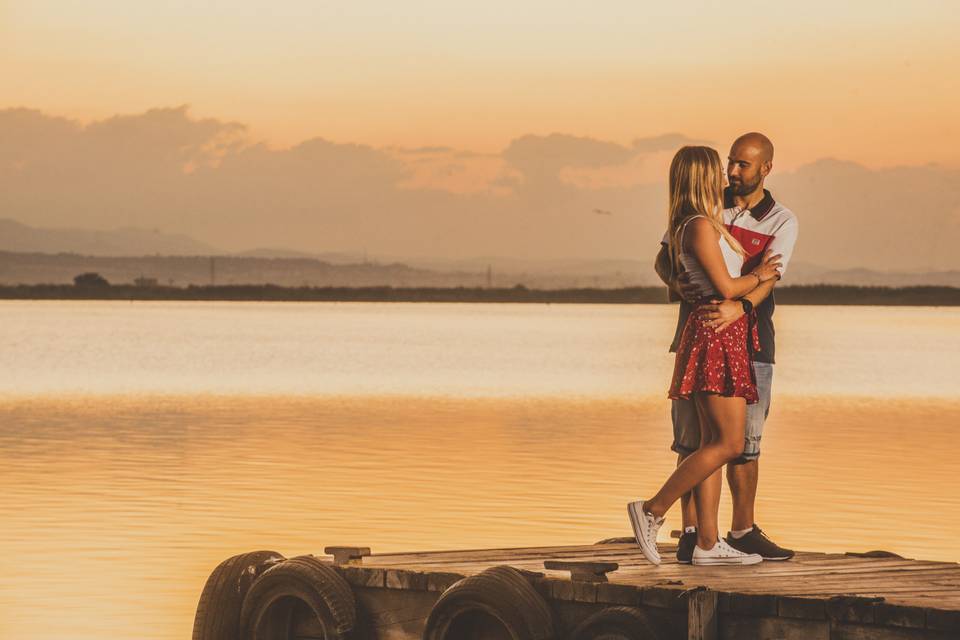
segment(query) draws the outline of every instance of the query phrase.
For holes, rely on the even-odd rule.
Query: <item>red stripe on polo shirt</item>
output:
[[[735,225],[725,225],[733,237],[739,241],[746,254],[741,273],[746,274],[759,265],[763,254],[775,236],[764,234]]]

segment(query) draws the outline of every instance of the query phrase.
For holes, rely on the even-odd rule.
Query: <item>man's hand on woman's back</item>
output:
[[[699,287],[692,283],[688,272],[681,270],[675,281],[675,288],[681,297],[688,302],[693,303],[700,299],[701,295]]]
[[[700,297],[699,288],[691,283],[687,272],[681,266],[678,273],[674,274],[666,245],[662,245],[655,262],[655,270],[669,290],[669,300],[673,302],[682,299],[692,303],[697,301]]]
[[[745,313],[743,306],[739,300],[727,300],[711,299],[708,304],[703,305],[702,309],[706,311],[705,316],[707,320],[706,324],[717,332],[721,332],[738,319]]]

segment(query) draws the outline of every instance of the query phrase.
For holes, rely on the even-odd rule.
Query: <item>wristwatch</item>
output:
[[[753,310],[754,306],[750,300],[746,298],[742,298],[739,300],[743,308],[745,314],[749,314]]]

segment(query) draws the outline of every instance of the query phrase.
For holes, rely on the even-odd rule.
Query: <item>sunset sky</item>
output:
[[[960,140],[960,50],[956,4],[950,1],[884,2],[648,2],[628,1],[584,2],[412,0],[408,2],[228,1],[186,2],[0,0],[0,107],[24,106],[83,121],[187,103],[195,115],[246,123],[255,138],[284,147],[315,136],[375,146],[448,146],[495,153],[519,135],[558,132],[619,142],[676,131],[698,139],[724,141],[747,129],[763,129],[777,142],[782,169],[828,156],[876,167],[933,162],[957,165]]]
[[[671,156],[682,143],[708,143],[725,153],[735,136],[754,129],[770,135],[776,146],[775,168],[768,185],[803,221],[797,260],[842,268],[960,270],[960,254],[948,249],[960,242],[960,18],[954,2],[657,2],[421,1],[397,2],[232,2],[0,1],[0,217],[39,227],[102,229],[133,227],[185,234],[228,252],[264,247],[418,257],[635,258],[646,263],[663,231],[666,170]]]

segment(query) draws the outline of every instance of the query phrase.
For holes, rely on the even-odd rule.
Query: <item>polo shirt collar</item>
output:
[[[775,201],[768,189],[763,189],[764,197],[758,203],[748,210],[751,216],[758,221],[762,220],[773,208]],[[730,208],[734,206],[733,197],[731,190],[728,186],[724,191],[724,204],[725,208]]]

